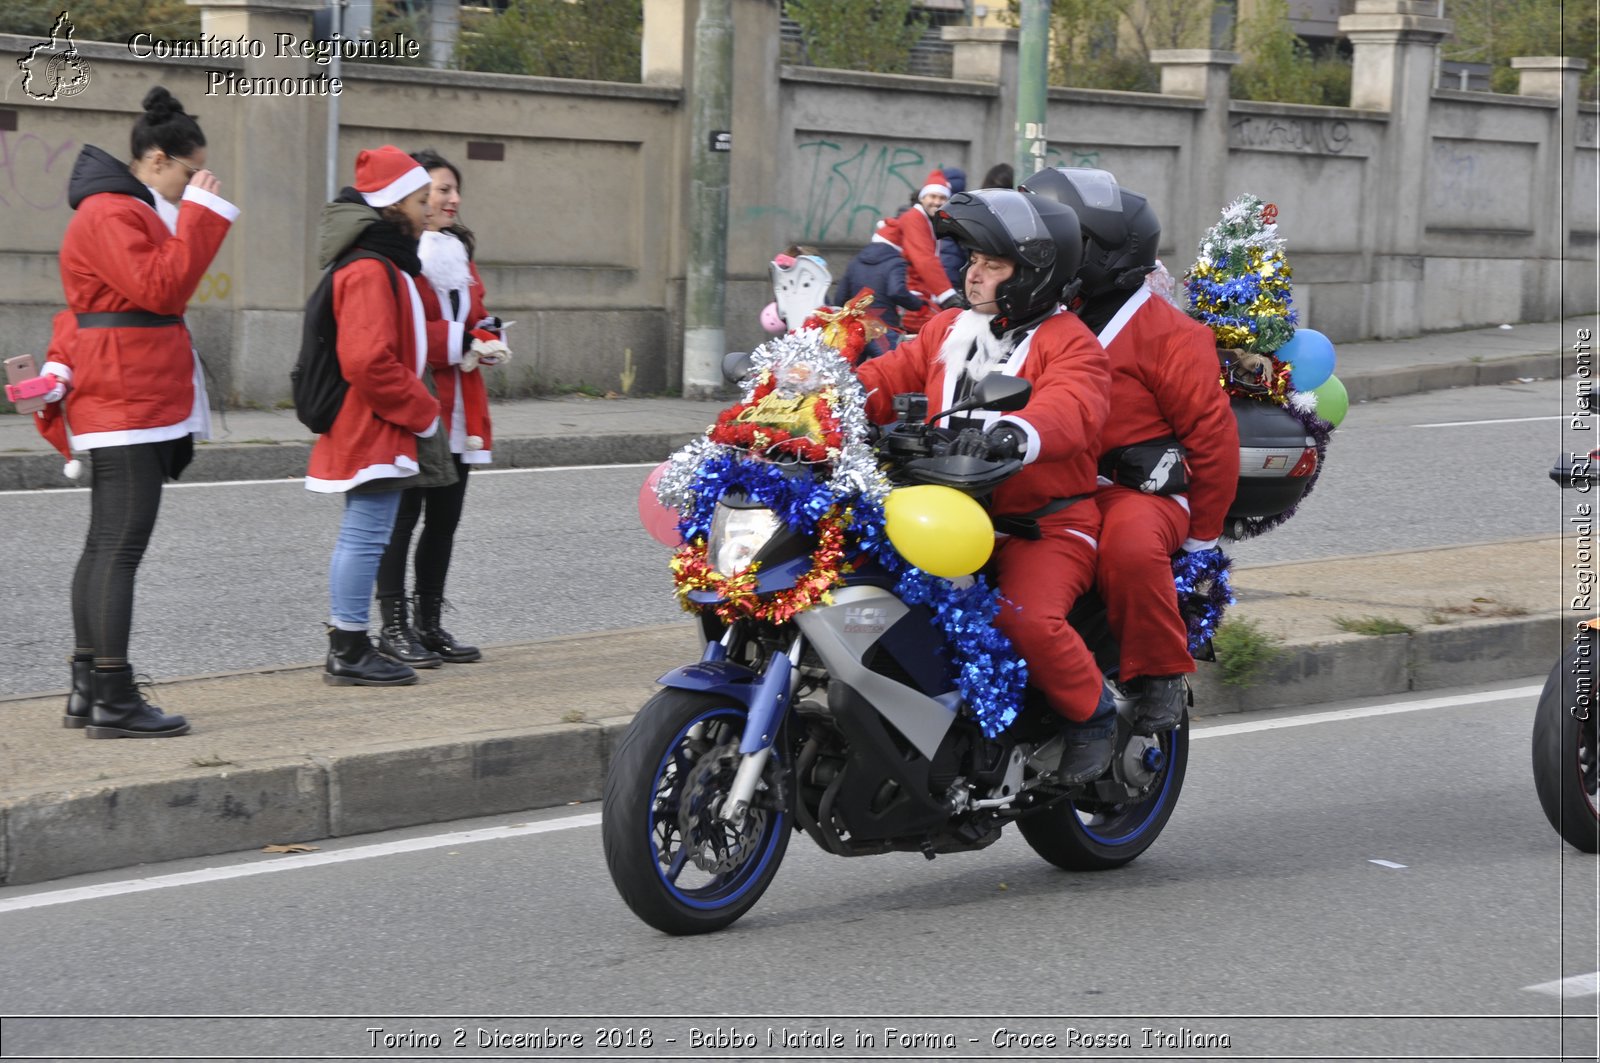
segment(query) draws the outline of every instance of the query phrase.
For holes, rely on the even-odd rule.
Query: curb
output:
[[[308,841],[598,800],[613,750],[632,717],[624,714],[586,722],[480,733],[459,740],[404,743],[343,755],[289,757],[236,770],[195,769],[171,776],[24,795],[0,801],[0,885],[22,885],[78,874],[250,849],[277,843]],[[1509,620],[1483,620],[1423,632],[1375,637],[1352,635],[1316,642],[1289,643],[1267,672],[1246,688],[1225,685],[1216,669],[1203,668],[1194,685],[1199,718],[1457,686],[1546,673],[1565,645],[1567,618],[1553,615]]]
[[[1498,385],[1520,377],[1551,379],[1563,375],[1563,353],[1551,352],[1453,363],[1410,366],[1368,371],[1342,379],[1351,403],[1461,387]]]

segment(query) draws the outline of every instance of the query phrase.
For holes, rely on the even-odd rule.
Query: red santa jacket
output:
[[[337,349],[341,372],[350,385],[333,427],[316,439],[305,484],[309,490],[325,493],[342,492],[372,479],[409,476],[417,472],[416,435],[429,435],[438,428],[439,403],[420,380],[426,352],[425,318],[417,285],[409,274],[397,268],[398,292],[391,288],[388,266],[372,259],[359,259],[340,269],[334,277],[333,304],[338,330]]]
[[[188,186],[177,212],[176,232],[172,231],[148,201],[122,191],[95,192],[80,201],[67,228],[60,253],[60,269],[68,310],[75,314],[141,311],[163,316],[181,316],[239,211],[219,196]],[[77,328],[64,335],[60,315],[51,348],[68,351],[68,362],[53,354],[48,370],[68,380],[72,388],[63,402],[75,449],[154,442],[190,434],[190,418],[196,406],[196,361],[189,332],[183,324],[149,327]]]
[[[874,235],[899,249],[907,264],[907,288],[924,295],[930,302],[938,302],[955,292],[954,282],[947,275],[939,256],[931,219],[919,206],[913,205],[897,217],[883,222]]]
[[[970,414],[990,424],[1001,421],[1018,426],[1026,435],[1025,468],[995,491],[994,512],[1016,516],[1034,512],[1056,499],[1094,493],[1100,435],[1108,414],[1110,386],[1107,356],[1079,318],[1062,310],[1042,322],[1021,339],[999,372],[1031,381],[1033,389],[1027,406],[1014,414]],[[891,402],[896,393],[919,392],[927,394],[930,416],[952,406],[966,352],[957,353],[950,373],[939,353],[957,318],[974,312],[950,309],[939,314],[912,339],[859,367],[858,376],[868,392],[867,415],[877,424],[895,420]]]
[[[1190,539],[1211,546],[1220,535],[1237,488],[1240,460],[1237,427],[1226,392],[1220,387],[1215,338],[1209,330],[1145,287],[1132,296],[1098,334],[1111,363],[1111,416],[1101,440],[1101,452],[1148,440],[1176,437],[1186,449],[1189,478],[1188,498],[1178,497],[1190,512]]]
[[[465,374],[457,367],[472,328],[487,316],[482,298],[483,286],[475,265],[469,262],[472,284],[460,292],[460,308],[451,312],[448,293],[440,293],[425,279],[417,283],[426,319],[428,365],[433,369],[444,429],[448,435],[452,452],[465,464],[485,464],[491,461],[492,436],[487,389],[480,369]],[[465,440],[473,435],[482,439],[481,450],[467,450]]]

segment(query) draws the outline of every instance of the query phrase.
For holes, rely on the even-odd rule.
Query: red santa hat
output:
[[[929,194],[938,194],[948,198],[951,194],[951,189],[948,179],[941,169],[934,169],[928,175],[923,186],[918,193],[918,200]]]
[[[377,149],[361,151],[357,158],[355,170],[356,180],[355,187],[370,207],[381,208],[395,204],[418,189],[428,185],[431,180],[426,171],[406,153],[393,145],[385,145]]]

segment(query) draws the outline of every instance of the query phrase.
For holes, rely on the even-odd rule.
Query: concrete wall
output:
[[[1246,190],[1278,204],[1303,321],[1340,340],[1549,317],[1594,309],[1600,112],[1576,101],[1576,61],[1524,59],[1522,97],[1431,90],[1425,76],[1443,24],[1405,0],[1359,0],[1350,26],[1358,60],[1355,109],[1230,102],[1227,52],[1158,52],[1164,91],[1148,94],[1053,89],[1048,99],[1051,161],[1105,167],[1151,198],[1164,220],[1163,256],[1175,274],[1190,264],[1199,237],[1230,199]],[[464,220],[475,229],[491,308],[510,320],[517,358],[500,377],[511,388],[584,385],[639,394],[677,390],[680,384],[689,164],[688,99],[693,90],[694,0],[653,0],[646,8],[643,85],[620,85],[345,63],[339,115],[338,172],[348,182],[358,150],[383,143],[436,148],[465,170]],[[83,143],[121,155],[143,91],[164,82],[205,124],[212,166],[245,213],[191,305],[190,321],[221,392],[240,402],[279,401],[298,342],[300,304],[316,278],[315,225],[324,194],[327,100],[206,95],[208,69],[248,76],[327,73],[303,59],[136,59],[124,45],[77,43],[93,79],[76,97],[31,100],[12,76],[0,104],[0,355],[42,351],[60,294],[55,251],[69,217],[65,179]],[[840,271],[880,217],[902,210],[930,167],[960,165],[975,183],[991,165],[1014,155],[1015,31],[950,27],[956,78],[930,79],[780,66],[776,6],[764,0],[733,0],[735,85],[728,241],[727,345],[740,350],[762,341],[757,311],[770,299],[765,263],[788,242],[817,244]],[[261,36],[289,28],[303,36],[316,0],[220,0],[205,9],[208,31]],[[38,42],[0,35],[0,72]]]

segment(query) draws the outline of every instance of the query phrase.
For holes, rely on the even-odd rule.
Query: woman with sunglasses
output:
[[[193,456],[193,440],[211,435],[203,372],[182,314],[239,212],[219,195],[219,180],[206,167],[206,140],[197,122],[165,88],[157,86],[146,95],[131,134],[131,163],[123,163],[98,147],[85,146],[69,179],[68,201],[74,211],[58,257],[68,312],[58,316],[45,373],[56,376],[67,388],[63,406],[73,450],[92,452],[91,514],[86,543],[71,586],[75,644],[65,726],[85,729],[89,738],[156,738],[186,734],[188,722],[149,703],[134,683],[128,652],[136,572],[151,537],[165,480],[177,478]]]

